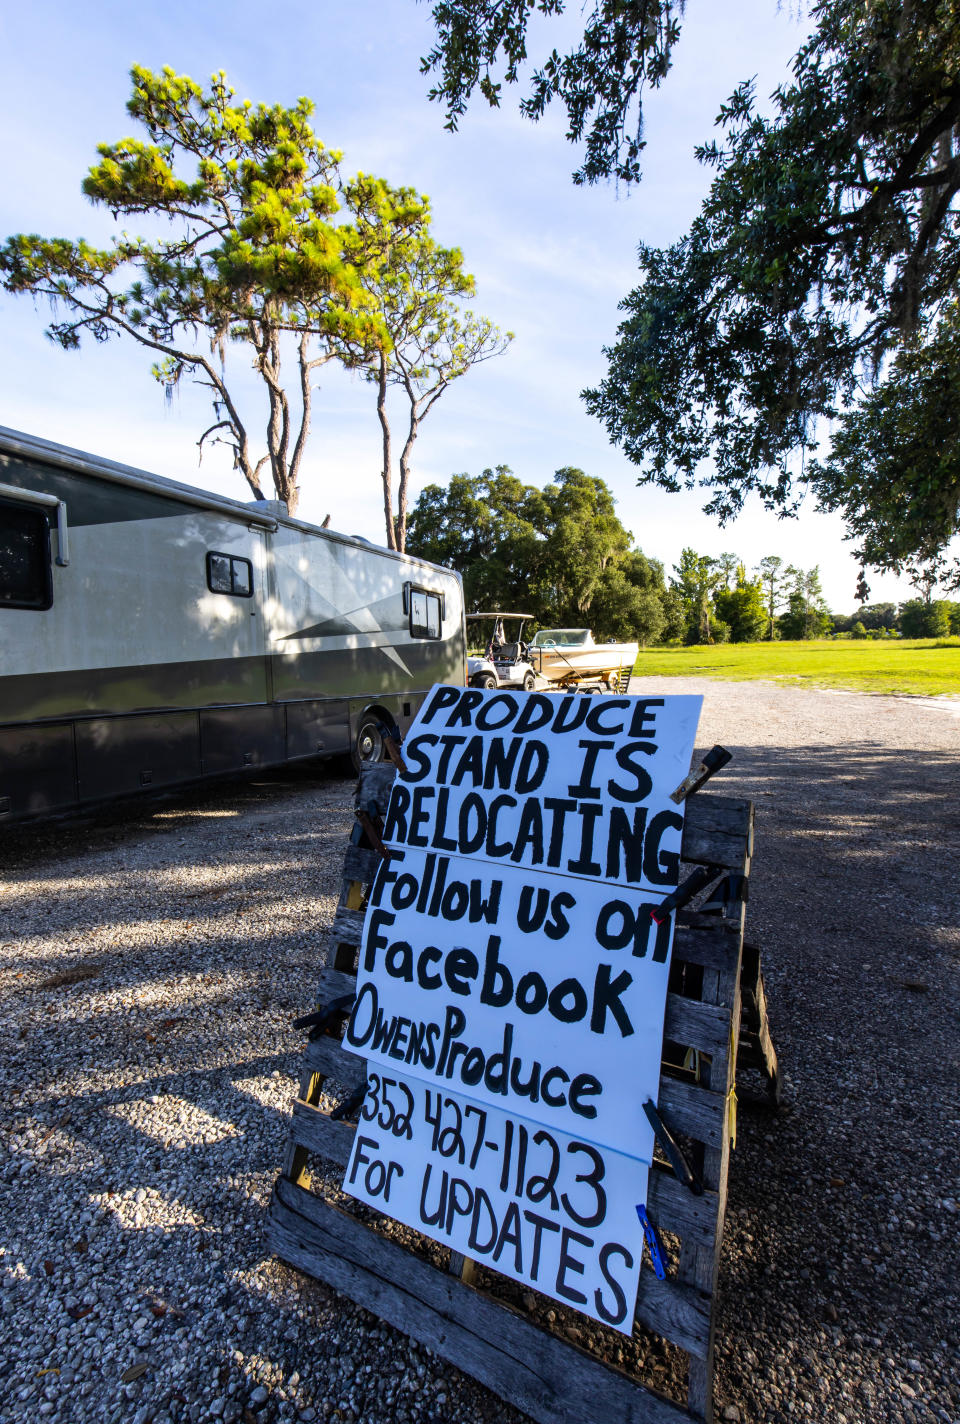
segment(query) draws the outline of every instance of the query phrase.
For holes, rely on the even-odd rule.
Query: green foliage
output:
[[[629,183],[640,178],[639,157],[643,147],[642,97],[645,87],[657,88],[669,70],[673,48],[679,37],[683,0],[596,0],[586,14],[582,41],[562,56],[554,48],[533,71],[529,95],[520,102],[521,113],[537,121],[552,101],[557,98],[567,109],[567,140],[578,144],[585,138],[586,158],[574,176],[575,183],[590,183],[612,176]],[[527,55],[527,28],[531,16],[556,17],[564,12],[564,0],[438,0],[432,12],[439,40],[420,65],[423,73],[437,72],[440,78],[428,97],[446,103],[446,128],[455,130],[475,88],[492,108],[500,105],[503,84],[516,84]]]
[[[262,498],[261,471],[268,465],[276,492],[294,510],[298,495],[298,477],[311,422],[311,401],[316,369],[334,357],[362,366],[395,349],[397,289],[403,287],[407,328],[420,297],[407,254],[429,249],[438,292],[458,294],[470,285],[459,252],[440,248],[429,239],[430,204],[411,188],[397,188],[370,174],[343,175],[340,153],[327,148],[312,131],[313,103],[301,98],[292,108],[237,102],[221,71],[206,89],[166,67],[159,75],[137,65],[128,110],[147,135],[103,145],[82,186],[90,200],[126,218],[143,216],[169,224],[169,237],[149,238],[123,235],[101,250],[85,242],[19,234],[0,248],[0,279],[8,291],[48,298],[57,314],[48,334],[65,349],[77,348],[86,334],[101,342],[119,333],[132,337],[158,355],[153,373],[169,394],[186,374],[210,388],[217,420],[200,438],[224,441],[256,496]],[[227,386],[224,362],[229,343],[241,343],[251,355],[266,397],[265,456],[255,458],[247,422]],[[426,323],[448,347],[444,368],[447,380],[464,368],[464,335],[430,293]],[[285,383],[287,363],[293,366],[293,399]]]
[[[713,599],[721,583],[722,575],[713,558],[697,554],[692,548],[684,548],[682,552],[679,564],[675,566],[671,585],[680,599],[684,614],[683,640],[688,644],[707,644],[711,642],[711,620],[713,616]]]
[[[409,517],[407,552],[454,568],[463,575],[466,606],[470,610],[498,609],[528,611],[531,580],[539,566],[542,537],[539,531],[546,523],[546,508],[542,492],[521,482],[505,465],[485,470],[481,476],[453,475],[447,488],[434,484],[424,487]]]
[[[897,612],[896,605],[890,601],[880,604],[866,605],[861,608],[859,615],[860,620],[868,631],[873,630],[891,629],[897,627]]]
[[[618,641],[639,641],[643,646],[659,642],[668,624],[668,615],[664,605],[663,568],[660,564],[648,559],[638,550],[630,550],[605,566],[595,592],[590,614],[596,638]]]
[[[715,605],[717,616],[729,629],[729,639],[734,642],[750,642],[760,640],[767,630],[768,617],[764,602],[764,587],[761,579],[751,580],[747,579],[744,567],[741,563],[736,569],[736,582],[734,588],[723,588],[716,594]],[[716,621],[713,628],[714,640],[718,642]]]
[[[831,620],[822,591],[818,566],[806,571],[789,565],[786,572],[792,580],[787,610],[779,620],[781,636],[793,640],[821,638],[830,628]]]
[[[593,609],[603,607],[597,596],[610,585],[604,581],[606,572],[629,551],[633,539],[616,516],[614,499],[604,481],[572,467],[564,467],[556,472],[556,483],[544,488],[545,522],[540,531],[544,539],[537,583],[542,595],[554,612],[559,626],[583,624]]]
[[[731,552],[725,552],[716,557],[713,561],[719,576],[720,583],[723,589],[728,590],[736,586],[736,582],[741,572],[741,563],[737,555]]]
[[[662,643],[678,644],[683,643],[687,624],[687,612],[683,598],[679,590],[673,587],[668,587],[661,600],[665,621],[660,637]]]
[[[367,270],[363,285],[383,323],[383,338],[376,341],[374,357],[368,360],[362,345],[349,338],[336,338],[331,344],[346,364],[365,365],[366,377],[376,388],[383,453],[382,476],[387,547],[405,550],[412,451],[422,422],[452,382],[483,361],[502,353],[513,339],[512,333],[502,333],[492,322],[462,309],[461,300],[474,296],[475,279],[463,270],[463,254],[457,249],[444,248],[431,237],[428,221],[415,222],[392,242],[389,262]],[[396,508],[393,499],[393,441],[388,398],[391,389],[399,394],[405,412],[404,433],[400,448]]]
[[[814,6],[816,29],[795,59],[792,81],[776,91],[771,119],[758,113],[749,83],[740,87],[719,113],[723,138],[698,150],[700,159],[718,170],[708,197],[686,236],[669,249],[640,248],[641,284],[623,302],[625,317],[609,359],[609,377],[585,399],[648,481],[670,490],[703,484],[712,491],[706,509],[724,519],[736,514],[751,491],[781,514],[796,511],[798,482],[811,481],[822,505],[843,512],[866,560],[884,569],[935,556],[957,528],[960,436],[947,419],[957,386],[954,299],[960,256],[956,203],[960,188],[960,9],[950,0],[934,0],[920,9],[910,0],[834,0]],[[818,420],[841,417],[831,456],[820,467],[802,462],[817,446]],[[881,386],[860,405],[861,383],[880,372]]]
[[[935,600],[929,602],[918,599],[905,601],[900,607],[900,628],[904,638],[943,638],[951,633],[951,608],[946,602]]]
[[[766,609],[765,636],[772,641],[777,637],[777,614],[782,604],[788,584],[788,577],[785,570],[784,560],[780,556],[770,555],[762,558],[757,568],[757,573],[763,586]]]
[[[857,613],[845,614],[831,613],[833,631],[838,635],[851,632],[856,622],[860,622],[867,634],[893,634],[898,628],[898,616],[896,604],[890,602],[872,605],[864,605]]]
[[[726,521],[753,491],[781,515],[797,512],[800,487],[810,483],[822,507],[843,514],[867,564],[898,571],[911,560],[939,560],[960,525],[960,433],[951,426],[960,362],[954,335],[956,283],[960,269],[960,8],[951,0],[820,1],[812,6],[813,32],[794,60],[792,78],[775,92],[773,116],[759,114],[750,83],[743,83],[719,112],[720,137],[696,150],[717,172],[709,196],[686,236],[668,249],[640,247],[641,282],[622,304],[625,315],[604,382],[584,399],[648,481],[670,490],[704,485],[712,492],[705,509]],[[661,83],[669,68],[684,6],[665,0],[595,0],[586,10],[582,39],[563,56],[555,49],[534,68],[521,110],[536,120],[554,98],[566,104],[569,141],[586,140],[586,157],[574,181],[638,180],[644,91]],[[438,40],[421,67],[439,76],[430,96],[447,104],[447,126],[454,130],[475,88],[495,107],[526,64],[529,21],[545,27],[565,10],[564,0],[440,0],[432,6]],[[833,421],[833,450],[818,465],[819,427]],[[768,598],[768,636],[776,636]]]
[[[870,565],[900,572],[913,561],[936,562],[960,526],[960,440],[957,429],[957,412],[960,407],[960,309],[954,301],[939,321],[926,326],[896,355],[883,382],[845,416],[834,435],[829,458],[810,467],[810,477],[822,508],[842,511],[852,534],[860,541],[859,555]],[[960,585],[960,566],[950,582]]]
[[[432,484],[423,490],[409,518],[407,551],[456,568],[463,576],[467,608],[478,611],[497,609],[530,612],[542,626],[590,626],[597,638],[656,640],[664,627],[662,567],[631,548],[632,539],[616,516],[614,502],[605,482],[570,466],[557,471],[556,481],[542,490],[523,484],[503,465],[478,477],[454,475],[447,489]]]

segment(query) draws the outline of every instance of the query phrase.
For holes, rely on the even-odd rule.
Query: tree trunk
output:
[[[411,411],[408,432],[400,457],[400,478],[398,491],[397,540],[397,547],[400,552],[405,552],[405,546],[410,465],[409,458],[418,433],[419,422],[416,403],[411,393],[410,395]]]
[[[387,385],[387,370],[385,354],[381,352],[379,360],[378,379],[377,414],[381,425],[383,461],[382,470],[382,479],[387,548],[395,551],[398,546],[393,514],[392,479],[392,451],[391,434],[386,407]]]
[[[699,623],[699,633],[701,640],[704,645],[709,644],[710,640],[710,621],[709,594],[704,594],[701,599]]]
[[[298,364],[301,393],[301,414],[299,427],[294,444],[293,451],[287,466],[286,474],[288,493],[287,497],[288,511],[292,514],[296,511],[299,501],[299,472],[312,421],[312,403],[311,372],[316,366],[324,364],[329,357],[309,361],[309,334],[304,332],[301,336],[298,348]]]
[[[276,497],[286,504],[288,512],[291,516],[295,514],[299,503],[299,487],[290,480],[285,472],[278,481],[275,476],[276,492]]]

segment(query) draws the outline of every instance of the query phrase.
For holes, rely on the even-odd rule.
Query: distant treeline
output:
[[[642,553],[616,515],[614,498],[603,480],[570,466],[557,470],[555,482],[541,489],[523,483],[504,465],[478,475],[454,474],[448,487],[427,485],[410,514],[406,551],[454,568],[463,576],[467,608],[472,611],[504,610],[530,613],[539,627],[591,627],[597,640],[637,639],[641,644],[745,642],[826,637],[938,637],[960,633],[960,603],[924,598],[867,605],[848,615],[829,612],[816,567],[804,571],[771,554],[750,570],[734,553],[711,557],[686,548],[668,576],[661,562]]]

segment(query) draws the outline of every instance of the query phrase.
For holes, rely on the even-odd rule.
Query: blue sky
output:
[[[167,4],[162,7],[109,3],[88,7],[39,1],[0,12],[0,234],[27,231],[104,240],[118,225],[84,201],[79,184],[100,143],[134,131],[125,109],[130,64],[168,65],[201,81],[222,67],[240,97],[280,103],[308,94],[317,104],[316,131],[325,142],[344,151],[345,169],[378,173],[430,195],[437,237],[461,248],[479,286],[474,307],[517,335],[511,349],[453,386],[424,424],[414,457],[416,487],[502,463],[527,482],[543,486],[562,465],[577,465],[607,480],[638,546],[670,567],[686,544],[711,554],[732,549],[751,566],[769,552],[806,567],[818,562],[832,608],[853,608],[856,571],[839,520],[805,509],[799,520],[781,521],[753,502],[736,523],[722,530],[700,510],[701,497],[636,488],[636,473],[583,408],[578,392],[603,377],[602,346],[615,340],[618,302],[636,281],[636,242],[668,243],[682,234],[699,207],[709,176],[693,160],[693,145],[709,137],[718,106],[739,81],[755,75],[760,96],[780,83],[807,27],[793,4],[748,0],[722,5],[689,0],[684,32],[669,81],[647,104],[645,178],[628,196],[611,187],[575,188],[570,180],[577,154],[564,140],[561,114],[535,126],[519,118],[510,95],[498,114],[476,105],[453,136],[444,132],[442,109],[428,101],[418,62],[433,38],[429,6],[410,0],[316,0],[311,4]],[[214,450],[197,463],[196,438],[209,420],[204,394],[184,390],[169,407],[149,375],[149,353],[121,341],[63,354],[42,335],[49,313],[26,299],[0,295],[0,422],[243,499],[248,491],[224,452]],[[371,386],[327,366],[316,400],[313,436],[301,482],[303,516],[382,541],[378,430]],[[228,371],[247,401],[257,395],[238,348],[230,352]],[[910,597],[901,580],[871,576],[872,599]],[[561,23],[574,34],[579,5]]]

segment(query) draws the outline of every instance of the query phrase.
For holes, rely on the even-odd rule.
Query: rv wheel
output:
[[[484,672],[476,675],[472,680],[472,686],[483,689],[493,689],[498,686],[497,679],[492,673]]]
[[[523,676],[523,690],[529,692],[535,689],[536,679],[534,673],[529,671]]]
[[[385,751],[381,727],[376,719],[368,717],[361,724],[358,730],[353,755],[354,762],[358,770],[362,765],[382,762],[385,757]]]

